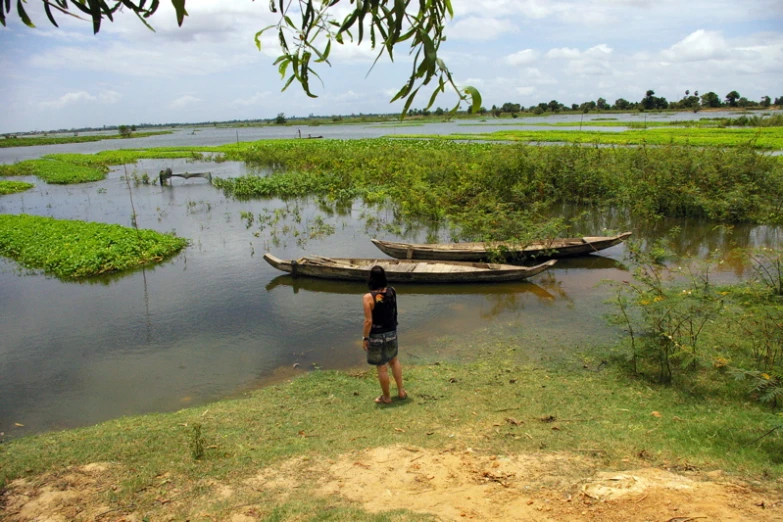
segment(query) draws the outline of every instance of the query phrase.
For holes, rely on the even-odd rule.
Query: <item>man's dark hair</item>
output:
[[[386,275],[384,269],[380,266],[375,265],[371,268],[368,279],[367,284],[370,290],[376,290],[384,288],[387,286],[387,282]]]

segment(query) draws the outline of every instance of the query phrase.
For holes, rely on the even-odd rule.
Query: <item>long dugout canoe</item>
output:
[[[433,260],[471,262],[483,261],[501,256],[507,261],[515,261],[533,258],[558,258],[591,254],[619,244],[631,236],[631,231],[614,236],[571,238],[559,238],[527,244],[520,244],[509,242],[487,242],[428,244],[404,243],[372,239],[373,244],[386,254],[397,259],[420,260]]]
[[[437,261],[420,261],[388,259],[304,257],[294,260],[282,260],[267,252],[263,258],[273,267],[291,274],[296,277],[301,276],[341,280],[366,281],[373,266],[383,266],[388,282],[433,283],[481,283],[519,281],[533,276],[553,266],[557,261],[552,260],[530,267],[488,263],[476,263]]]

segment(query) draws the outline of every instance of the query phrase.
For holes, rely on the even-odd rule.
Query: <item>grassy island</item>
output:
[[[24,182],[8,181],[0,180],[0,195],[12,194],[25,191],[30,189],[34,187],[35,185],[31,183]]]
[[[46,273],[65,279],[76,279],[125,270],[158,262],[178,252],[187,245],[188,240],[150,230],[141,230],[117,225],[58,219],[27,215],[0,215],[0,255],[14,259],[24,267],[42,270]]]

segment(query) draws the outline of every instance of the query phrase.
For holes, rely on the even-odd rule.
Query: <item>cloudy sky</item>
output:
[[[263,0],[187,0],[188,16],[180,29],[168,0],[150,20],[157,32],[148,31],[131,13],[120,14],[93,36],[91,24],[59,15],[59,30],[48,23],[38,0],[27,0],[28,11],[38,28],[26,28],[12,11],[5,29],[0,26],[0,100],[0,133],[126,124],[192,122],[274,118],[279,112],[293,116],[400,112],[402,104],[388,102],[407,77],[411,66],[406,47],[396,51],[394,64],[384,58],[370,71],[376,53],[352,44],[332,49],[331,65],[317,70],[324,81],[312,83],[317,99],[310,99],[294,84],[286,91],[273,63],[279,50],[273,33],[264,38],[261,52],[254,45],[255,32],[276,21]],[[639,101],[649,88],[671,101],[683,97],[685,90],[716,93],[722,98],[733,89],[752,100],[783,95],[783,0],[452,0],[455,15],[446,28],[447,40],[440,49],[458,84],[478,87],[486,107],[511,102],[527,106],[555,99],[568,105],[600,98]],[[457,98],[444,94],[434,105],[450,108]],[[430,95],[418,97],[413,107],[423,108]]]

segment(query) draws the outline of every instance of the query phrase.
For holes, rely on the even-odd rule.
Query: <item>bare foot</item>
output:
[[[408,395],[406,391],[403,390],[398,393],[398,397],[403,400],[407,399],[408,397]]]
[[[382,404],[391,404],[391,401],[392,403],[391,397],[386,397],[382,395],[381,395],[374,400],[375,403]]]

